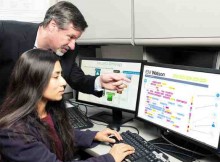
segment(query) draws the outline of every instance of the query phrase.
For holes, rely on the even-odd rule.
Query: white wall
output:
[[[127,59],[131,59],[142,60],[143,58],[143,46],[139,46],[125,45],[108,45],[104,46],[101,46],[101,54],[102,58],[110,58]]]
[[[0,0],[0,20],[14,20],[32,22],[41,22],[43,19],[47,9],[52,5],[56,3],[58,1],[56,0]]]

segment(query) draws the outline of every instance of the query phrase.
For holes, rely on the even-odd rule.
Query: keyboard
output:
[[[139,135],[135,133],[129,132],[131,131],[128,131],[121,133],[123,140],[122,142],[130,145],[134,147],[135,149],[135,153],[128,156],[124,159],[124,161],[129,162],[169,162],[169,157],[165,154],[159,150],[152,144],[151,144]]]
[[[70,123],[73,128],[80,129],[84,129],[93,127],[93,124],[88,117],[84,114],[83,113],[82,111],[75,107],[71,107],[73,108],[67,108],[67,112],[69,116]]]

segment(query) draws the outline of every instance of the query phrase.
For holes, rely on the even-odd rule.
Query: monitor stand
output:
[[[173,145],[161,137],[150,141],[149,142],[156,145],[162,151],[182,161],[183,162],[192,162],[196,160],[196,159],[200,159],[204,157],[204,156],[196,154],[186,150],[184,150]],[[164,135],[166,139],[167,139],[176,145],[177,145],[184,148],[197,152],[201,154],[208,155],[213,155],[213,154],[210,150],[206,149],[194,144],[194,143],[181,139],[183,138],[178,138],[178,137],[171,133]]]
[[[112,113],[105,112],[101,112],[89,117],[91,119],[99,121],[106,123],[107,123],[109,128],[114,129],[118,131],[120,130],[120,126],[125,123],[133,119],[132,117],[126,117],[122,115],[122,111],[120,110],[112,109]]]

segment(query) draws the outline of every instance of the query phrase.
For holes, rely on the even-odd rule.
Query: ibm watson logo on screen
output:
[[[146,70],[145,73],[145,75],[149,75],[160,76],[165,76],[165,73],[163,73],[156,71]]]

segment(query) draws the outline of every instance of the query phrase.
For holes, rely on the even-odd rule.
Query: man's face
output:
[[[75,29],[74,28],[72,24],[70,24],[64,29],[59,29],[55,22],[54,21],[53,31],[52,29],[51,36],[51,49],[56,53],[61,56],[69,50],[74,50],[75,47],[75,43],[77,39],[81,36],[82,32]]]

